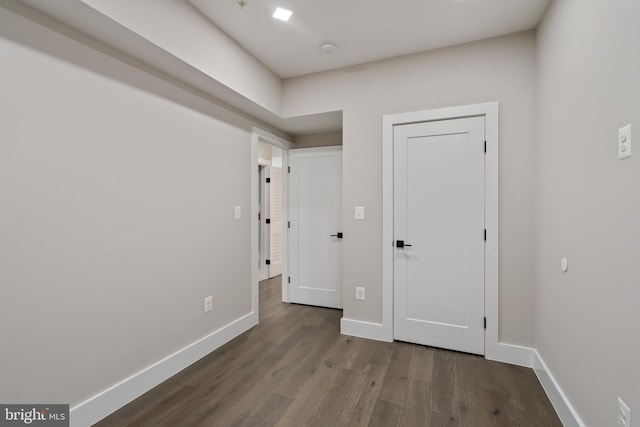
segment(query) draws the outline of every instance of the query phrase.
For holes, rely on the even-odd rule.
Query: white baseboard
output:
[[[534,367],[534,354],[535,350],[533,348],[510,344],[498,343],[491,351],[487,351],[485,356],[487,359],[512,364],[532,368]]]
[[[190,365],[257,324],[257,314],[252,312],[236,320],[136,373],[70,409],[70,427],[87,427],[99,421]]]
[[[355,336],[375,340],[389,342],[393,341],[393,339],[389,339],[383,325],[379,323],[368,322],[344,318],[341,319],[341,334]]]
[[[560,419],[564,427],[586,427],[559,385],[547,367],[544,361],[536,349],[534,352],[534,370],[538,378]]]

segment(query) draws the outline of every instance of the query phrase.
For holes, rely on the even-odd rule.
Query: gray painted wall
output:
[[[279,77],[211,22],[187,1],[173,1],[139,0],[132,2],[115,2],[111,0],[84,0],[82,1],[115,21],[123,23],[129,28],[135,29],[136,33],[207,75],[276,114],[280,112],[281,82]]]
[[[640,30],[640,4],[637,0],[583,1],[556,0],[552,2],[538,30],[538,127],[535,238],[535,343],[539,352],[587,426],[616,426],[616,396],[621,396],[635,413],[640,410],[640,240]],[[632,157],[621,161],[617,159],[617,130],[631,122],[635,138]],[[561,256],[567,256],[569,268],[565,275],[560,270]],[[633,425],[640,419],[632,413]]]
[[[342,145],[342,131],[335,132],[327,132],[310,134],[296,135],[294,139],[295,148],[306,148],[330,146]]]
[[[52,402],[78,403],[251,311],[250,160],[251,121],[0,8],[0,179],[0,379],[0,401],[7,403]],[[203,313],[203,297],[213,295],[216,309],[210,313]],[[244,206],[244,219],[234,220],[235,205]]]
[[[500,315],[500,341],[533,346],[533,199],[535,131],[535,32],[526,32],[409,56],[285,80],[283,84],[283,109],[285,115],[290,116],[343,109],[344,207],[344,303],[345,317],[356,320],[380,322],[382,317],[381,282],[382,241],[381,230],[382,175],[381,158],[383,115],[499,100],[500,104]],[[354,206],[366,206],[366,221],[353,221]],[[366,286],[367,301],[355,301],[354,286]]]
[[[252,121],[157,78],[0,9],[0,114],[4,121],[0,131],[0,335],[4,341],[0,355],[0,402],[60,400],[77,403],[250,311],[250,226],[246,219],[233,221],[233,205],[250,205],[249,138]],[[500,341],[536,347],[587,425],[615,426],[615,397],[621,395],[633,409],[640,407],[640,347],[637,338],[639,287],[640,219],[640,172],[637,143],[634,157],[621,162],[615,158],[616,129],[628,123],[640,124],[640,56],[638,52],[640,4],[634,0],[608,2],[555,0],[537,33],[527,32],[396,59],[286,80],[283,85],[283,116],[295,116],[344,109],[344,153],[345,315],[355,320],[381,320],[381,115],[498,100],[500,104]],[[265,92],[246,95],[278,104],[277,82]],[[209,315],[202,314],[202,297],[213,294],[219,308]],[[366,206],[368,219],[359,223],[352,220],[353,205]],[[367,286],[367,302],[356,302],[352,292],[354,286]],[[558,267],[561,255],[569,258],[569,272],[563,275]],[[240,88],[252,82],[234,82]]]

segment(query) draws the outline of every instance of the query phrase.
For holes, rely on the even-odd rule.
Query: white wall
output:
[[[382,115],[500,100],[500,315],[500,341],[525,345],[533,345],[533,197],[535,130],[535,35],[532,31],[516,34],[419,54],[285,80],[283,84],[283,112],[286,117],[324,111],[343,110],[344,205],[344,309],[345,317],[356,320],[380,322],[382,315],[381,284],[382,240],[381,232],[382,172],[381,167]],[[353,210],[356,205],[366,206],[367,220],[353,221]],[[354,299],[354,286],[366,286],[368,299],[363,302]]]
[[[67,402],[74,405],[251,311],[251,214],[234,221],[234,206],[239,205],[250,212],[251,128],[254,123],[154,77],[0,8],[0,185],[0,379],[0,401],[7,403],[42,402]],[[216,307],[212,313],[203,313],[203,297],[213,295]]]
[[[273,146],[267,143],[262,142],[258,142],[258,160],[264,164],[266,164],[271,165],[272,159],[272,148]]]
[[[537,33],[538,58],[539,130],[537,149],[535,276],[535,343],[540,354],[587,426],[616,426],[616,397],[621,395],[634,412],[640,411],[640,243],[640,28],[640,4],[637,0],[587,1],[556,0],[552,2]],[[617,160],[617,129],[629,123],[633,124],[634,140],[634,156],[623,161]],[[562,255],[568,258],[569,270],[565,275],[559,270]],[[635,413],[632,417],[634,426],[640,418]]]

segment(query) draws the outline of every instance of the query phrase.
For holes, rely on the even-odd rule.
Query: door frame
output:
[[[283,171],[288,169],[288,150],[294,147],[290,141],[257,127],[252,127],[251,142],[251,207],[250,211],[251,229],[251,246],[252,250],[251,259],[251,317],[254,324],[257,324],[259,319],[259,295],[258,260],[258,243],[259,245],[257,220],[258,210],[258,167],[259,157],[258,142],[265,142],[283,150]],[[282,290],[283,301],[287,296],[287,290],[285,278],[288,274],[287,249],[288,229],[283,226],[283,248],[282,271]],[[287,180],[283,178],[282,188],[283,196],[283,217],[285,221],[288,217],[287,202],[286,196],[287,192]]]
[[[485,334],[485,358],[496,359],[498,351],[499,290],[498,286],[499,272],[498,195],[498,123],[499,103],[495,101],[486,103],[388,115],[383,116],[383,136],[382,165],[383,181],[382,204],[383,209],[382,222],[383,249],[382,276],[382,324],[378,336],[385,341],[394,341],[393,310],[394,279],[393,236],[394,219],[393,214],[393,152],[394,126],[421,122],[481,116],[485,118],[485,137],[487,144],[487,151],[485,157],[485,204],[484,209],[487,238],[485,246],[485,274],[484,304],[487,323]]]

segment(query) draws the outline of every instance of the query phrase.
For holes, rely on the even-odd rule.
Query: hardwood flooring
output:
[[[181,426],[274,426],[287,427],[310,426],[456,426],[553,427],[562,425],[531,369],[489,361],[477,356],[400,342],[386,343],[340,335],[338,326],[342,311],[282,303],[279,279],[260,283],[260,324],[148,392],[100,422],[95,426]]]

